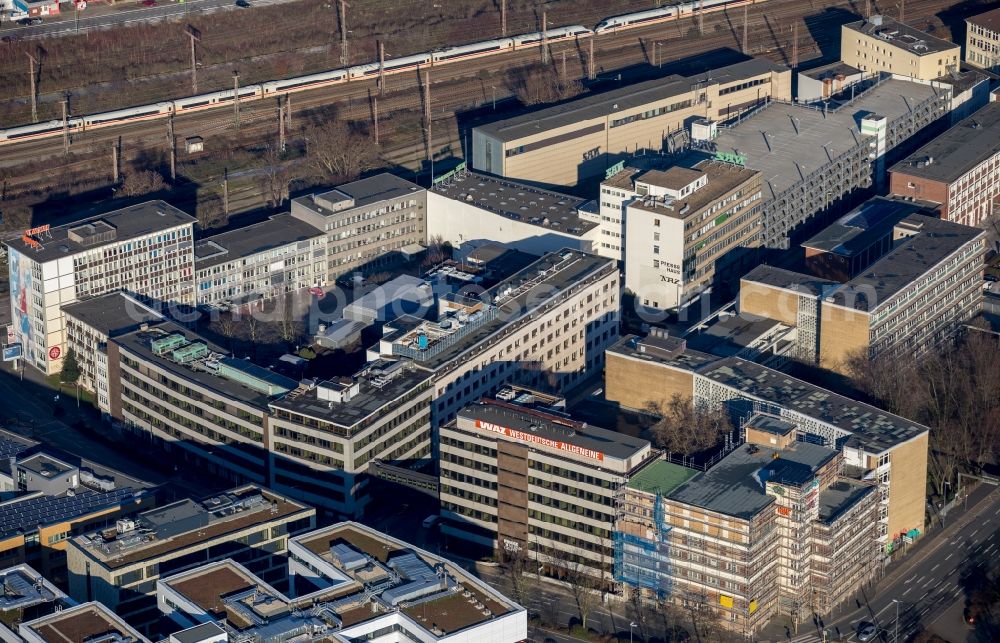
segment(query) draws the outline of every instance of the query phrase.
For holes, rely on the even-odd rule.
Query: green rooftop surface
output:
[[[628,487],[649,493],[667,495],[698,473],[698,471],[662,460],[657,460],[641,470],[629,480]]]

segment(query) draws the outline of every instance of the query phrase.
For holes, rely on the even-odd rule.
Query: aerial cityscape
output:
[[[0,368],[0,643],[996,643],[1000,636],[1000,0],[0,0]]]

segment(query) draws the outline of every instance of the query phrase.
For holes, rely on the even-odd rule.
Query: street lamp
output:
[[[635,622],[631,622],[629,623],[630,631],[630,643],[633,643],[633,631],[636,626],[637,628],[637,624]]]
[[[895,603],[896,609],[896,614],[894,630],[894,640],[893,638],[894,643],[898,643],[898,636],[899,614],[899,601],[896,599],[892,599],[892,602]]]

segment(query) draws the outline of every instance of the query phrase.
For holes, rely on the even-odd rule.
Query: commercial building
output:
[[[648,308],[667,310],[678,306],[715,283],[717,278],[729,273],[736,276],[756,264],[753,249],[761,244],[762,184],[760,173],[734,164],[717,161],[701,161],[692,168],[673,166],[665,171],[651,170],[616,182],[617,176],[602,183],[602,190],[630,191],[633,199],[622,204],[625,277],[625,287],[636,296],[637,302]]]
[[[268,401],[295,389],[299,383],[240,358],[231,357],[228,352],[173,322],[166,322],[155,326],[141,326],[138,330],[111,338],[107,346],[108,380],[111,415],[125,430],[157,440],[175,457],[194,462],[214,475],[237,482],[268,483]]]
[[[907,353],[912,355],[929,350],[954,334],[962,323],[975,316],[981,307],[986,232],[919,213],[922,208],[912,203],[877,198],[854,210],[802,245],[806,247],[806,264],[812,276],[762,265],[740,279],[740,313],[775,320],[797,329],[795,357],[844,373],[851,358],[864,357],[871,359],[886,353]]]
[[[179,641],[202,640],[252,640],[348,643],[363,640],[394,641],[516,643],[527,638],[527,612],[454,564],[357,523],[344,522],[290,540],[288,590],[283,593],[236,562],[227,560],[204,566],[157,581],[159,609],[178,626],[187,628],[171,636]]]
[[[325,256],[327,269],[326,282],[331,283],[341,276],[357,271],[369,274],[383,270],[403,260],[402,250],[426,244],[426,225],[427,191],[417,185],[390,174],[384,173],[339,186],[329,191],[292,199],[291,216],[311,225],[326,236]],[[314,248],[314,256],[319,258],[318,249]]]
[[[165,320],[163,315],[125,292],[114,292],[64,306],[67,350],[73,351],[80,369],[80,376],[77,383],[84,389],[94,392],[98,408],[106,419],[111,416],[107,348],[110,339],[119,335],[136,331],[143,325],[156,325]]]
[[[727,121],[771,99],[791,100],[791,70],[764,59],[753,59],[690,77],[675,75],[585,97],[563,104],[474,128],[472,135],[472,161],[475,170],[515,180],[550,186],[572,186],[595,177],[603,177],[607,169],[626,156],[640,150],[655,151],[680,149],[685,140],[685,124],[694,117]]]
[[[20,238],[7,241],[12,317],[16,342],[22,345],[24,360],[48,374],[59,372],[66,349],[66,329],[62,306],[110,292],[125,291],[162,306],[192,307],[195,303],[194,288],[193,218],[160,200],[132,206],[58,227],[43,226],[26,231]]]
[[[70,540],[67,554],[70,576],[69,593],[80,601],[99,601],[145,632],[154,631],[159,616],[156,606],[157,579],[225,558],[236,560],[263,578],[277,582],[285,579],[288,538],[315,528],[315,509],[255,486],[245,486],[199,500],[185,499],[113,523],[109,529],[90,529]]]
[[[442,533],[495,550],[498,557],[523,556],[544,568],[544,573],[557,577],[573,574],[569,582],[580,583],[589,575],[592,587],[613,588],[613,530],[617,493],[632,473],[655,456],[648,441],[589,425],[548,406],[528,406],[539,395],[507,386],[494,398],[486,398],[461,410],[455,420],[440,428],[440,460]]]
[[[0,450],[6,452],[16,494],[0,503],[0,564],[7,566],[25,563],[42,573],[45,577],[60,587],[66,587],[68,580],[66,551],[68,540],[83,532],[107,527],[118,519],[154,505],[155,495],[148,484],[85,461],[79,461],[46,452],[37,447],[24,450],[16,442],[0,437]]]
[[[883,15],[874,15],[865,20],[843,25],[841,32],[841,61],[864,72],[887,72],[926,81],[937,79],[959,68],[960,45],[940,39]]]
[[[604,349],[618,337],[619,273],[615,261],[578,251],[565,250],[546,255],[474,299],[455,295],[438,299],[438,322],[404,316],[387,326],[377,348],[370,349],[370,353],[409,359],[417,367],[432,373],[433,402],[431,423],[434,429],[455,418],[460,409],[497,389],[502,384],[512,380],[536,388],[559,390],[573,385],[602,366]]]
[[[428,193],[428,238],[440,237],[459,249],[467,243],[480,244],[487,241],[511,245],[522,251],[540,255],[566,248],[591,252],[597,241],[597,225],[578,212],[586,203],[582,199],[475,172],[463,170],[434,185]]]
[[[939,205],[941,218],[970,226],[980,226],[994,213],[996,200],[1000,193],[1000,103],[991,102],[907,156],[890,169],[890,190],[893,194]]]
[[[665,403],[675,394],[691,399],[694,404],[717,404],[728,410],[745,434],[746,422],[756,413],[763,412],[795,425],[797,439],[840,451],[843,455],[845,470],[858,480],[873,480],[878,483],[879,507],[876,539],[887,552],[923,533],[927,466],[928,428],[861,402],[845,397],[764,366],[735,357],[717,358],[688,349],[682,340],[675,340],[672,347],[659,346],[644,339],[628,336],[607,351],[605,398],[626,407],[641,409],[652,403]]]
[[[111,640],[123,643],[150,643],[149,639],[143,636],[112,610],[98,602],[88,602],[21,624],[17,631],[25,643],[85,643],[98,640]]]
[[[1000,70],[1000,7],[966,19],[965,61],[971,65],[994,72]]]
[[[819,107],[773,102],[732,127],[712,129],[692,141],[693,148],[736,162],[761,173],[763,194],[762,222],[763,246],[770,248],[786,248],[803,237],[801,231],[818,215],[841,207],[844,198],[859,189],[884,182],[886,163],[891,163],[898,154],[897,147],[944,115],[948,109],[952,91],[951,86],[916,83],[883,75],[871,86],[858,92],[853,98]]]
[[[817,615],[826,616],[877,575],[876,534],[879,498],[874,484],[844,477],[843,455],[835,449],[797,440],[796,424],[760,412],[747,418],[742,429],[746,442],[703,472],[661,460],[649,464],[625,485],[615,530],[615,576],[621,583],[686,608],[706,612],[732,630],[752,637],[775,613],[790,615],[795,626]]]
[[[268,299],[305,288],[318,287],[327,283],[328,271],[326,256],[327,241],[323,232],[312,225],[288,214],[278,214],[265,221],[218,234],[198,241],[195,246],[195,274],[197,302],[199,306],[243,305],[259,299]]]
[[[4,643],[24,643],[18,632],[21,623],[33,621],[73,606],[75,602],[49,581],[28,565],[19,565],[0,570],[0,587],[5,588],[0,598],[0,640]]]
[[[433,394],[430,373],[404,360],[379,359],[366,364],[354,377],[330,379],[299,388],[271,402],[268,424],[270,486],[338,515],[354,516],[362,514],[371,497],[369,468],[377,462],[409,469],[432,469],[431,399]]]
[[[830,100],[850,92],[851,88],[857,88],[866,77],[865,72],[839,61],[797,73],[797,83],[796,100],[801,103],[814,103]],[[877,74],[869,73],[869,78]]]

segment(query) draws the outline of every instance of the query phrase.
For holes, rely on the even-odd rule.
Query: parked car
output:
[[[157,4],[156,0],[143,0],[142,4],[147,7],[153,7],[157,6]]]
[[[876,625],[872,623],[863,622],[858,625],[857,634],[858,640],[862,642],[871,641],[875,639],[878,633],[878,629]]]
[[[29,26],[38,25],[43,23],[43,19],[38,17],[27,17],[29,18],[24,18],[17,21],[17,24],[25,26]]]
[[[251,4],[250,4],[249,0],[236,0],[234,4],[238,7],[245,8],[251,8]]]

